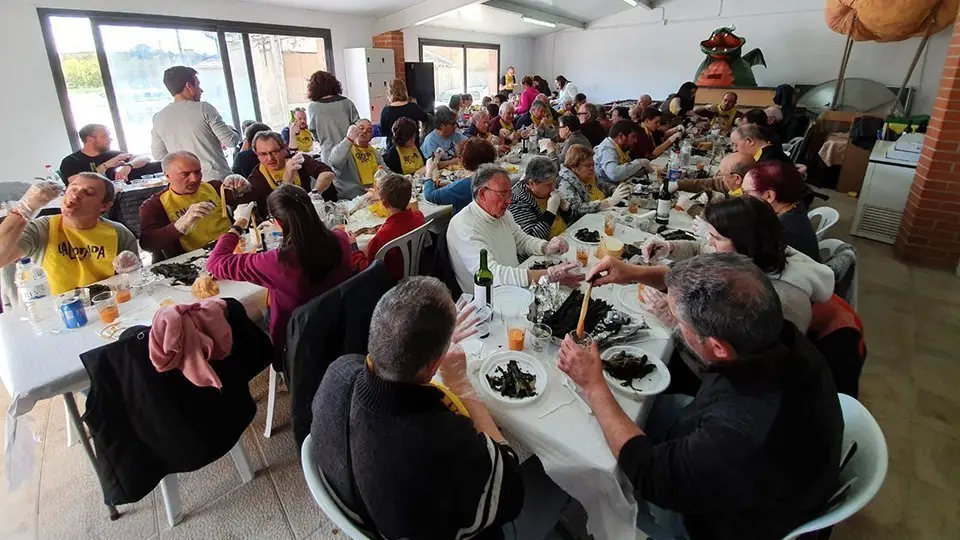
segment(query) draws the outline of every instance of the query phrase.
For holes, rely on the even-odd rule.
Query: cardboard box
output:
[[[867,167],[868,167],[871,150],[867,150],[849,143],[845,151],[844,159],[839,176],[836,189],[838,192],[845,193],[853,191],[859,193],[862,187]]]
[[[845,133],[849,132],[854,121],[864,115],[865,113],[837,111],[826,111],[820,115],[815,123],[807,145],[805,157],[808,163],[816,163],[816,157],[828,135],[832,133]],[[850,143],[847,147],[844,154],[844,159],[837,183],[836,190],[843,193],[853,191],[860,192],[868,164],[871,151],[860,148]]]

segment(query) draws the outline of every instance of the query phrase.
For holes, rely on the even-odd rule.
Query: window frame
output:
[[[260,104],[249,41],[249,34],[269,34],[323,39],[327,70],[336,76],[331,29],[261,23],[136,13],[37,7],[37,11],[40,22],[41,30],[71,149],[76,153],[81,147],[69,100],[65,78],[53,34],[51,17],[73,17],[89,19],[96,53],[106,96],[116,132],[117,144],[123,152],[127,150],[126,140],[110,73],[110,68],[100,30],[101,25],[118,26],[140,26],[156,28],[216,32],[230,106],[230,123],[239,131],[241,119],[239,115],[233,76],[229,55],[226,49],[225,32],[241,34],[256,121],[261,122]]]
[[[467,82],[469,67],[467,58],[467,49],[484,49],[497,51],[497,81],[499,81],[501,69],[501,47],[499,44],[436,39],[424,38],[419,38],[418,42],[419,56],[420,62],[423,62],[423,52],[424,46],[435,46],[457,48],[461,48],[463,51],[464,64],[463,71],[463,88],[466,93],[468,88]],[[492,90],[499,91],[499,85]]]

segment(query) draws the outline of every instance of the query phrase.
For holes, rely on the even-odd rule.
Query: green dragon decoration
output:
[[[700,45],[702,52],[708,56],[698,68],[695,82],[698,86],[707,87],[753,87],[757,86],[756,80],[753,73],[753,66],[760,65],[766,66],[765,60],[760,49],[755,49],[741,56],[741,51],[747,40],[734,34],[735,27],[723,27],[714,30],[709,39],[702,41]]]

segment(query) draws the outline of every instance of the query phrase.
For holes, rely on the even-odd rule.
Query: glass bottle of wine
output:
[[[488,255],[486,249],[480,249],[480,265],[477,271],[474,275],[474,301],[479,305],[488,304],[492,309],[493,304],[492,295],[493,275],[488,266]]]

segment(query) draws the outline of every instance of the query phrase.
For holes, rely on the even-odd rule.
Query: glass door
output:
[[[309,101],[307,94],[307,82],[315,71],[327,71],[326,47],[324,38],[250,33],[249,38],[250,50],[256,83],[256,88],[262,122],[279,132],[284,127],[290,125],[290,114],[293,109],[299,107],[305,108]]]

